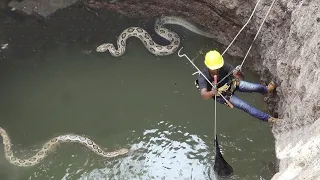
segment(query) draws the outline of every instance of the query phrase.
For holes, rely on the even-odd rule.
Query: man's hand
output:
[[[241,71],[241,66],[239,65],[237,66],[236,66],[235,70],[240,71]]]
[[[210,92],[211,94],[212,92],[212,97],[218,93],[217,89],[213,87]]]
[[[218,93],[217,89],[213,88],[209,91],[208,92],[206,88],[202,88],[204,89],[201,89],[201,95],[203,99],[207,100],[213,97],[214,95]]]
[[[233,75],[235,78],[243,80],[244,78],[244,76],[242,72],[241,73],[241,68],[239,64],[233,71]]]

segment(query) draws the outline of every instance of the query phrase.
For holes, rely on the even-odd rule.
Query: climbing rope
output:
[[[276,0],[273,0],[273,1],[266,14],[256,34],[246,54],[243,60],[242,61],[241,65],[237,66],[236,68],[230,72],[218,82],[218,84],[233,73],[235,69],[239,70],[241,70],[242,67],[252,47],[254,42],[256,39],[266,19]],[[222,55],[224,54],[236,38],[244,28],[247,24],[251,18],[253,14],[254,13],[252,13],[249,19],[242,29],[239,32],[230,44],[223,53]],[[254,12],[260,0],[258,0],[258,1],[253,12]]]
[[[261,0],[257,0],[259,1],[256,3],[255,7],[246,23],[245,24],[240,30],[237,35],[236,35],[232,41],[222,54],[222,57],[225,53],[230,47],[231,46],[238,36],[246,26],[249,22],[253,16],[256,9],[260,1]]]
[[[218,101],[216,99],[217,97],[215,93],[215,99],[214,110],[215,108],[214,113],[214,125],[215,123],[214,128],[214,134],[216,138],[217,136],[216,135],[217,131],[216,128],[217,130],[216,126],[217,127],[216,123],[217,115],[216,109],[217,109],[216,101]],[[214,79],[215,85],[217,88],[217,77],[215,74]]]
[[[260,26],[257,33],[256,34],[246,54],[240,66],[240,70],[245,61],[248,54],[252,47],[254,42],[258,35],[267,17],[274,4],[276,0],[273,0],[273,1],[270,7],[269,8],[267,13],[263,20],[263,21]]]

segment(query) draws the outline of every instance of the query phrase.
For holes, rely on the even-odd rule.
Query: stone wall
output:
[[[273,179],[317,179],[320,177],[319,140],[320,106],[320,90],[319,86],[320,80],[320,32],[320,12],[319,10],[320,4],[319,0],[313,1],[283,1],[286,11],[278,15],[286,17],[281,21],[275,19],[275,23],[263,37],[260,49],[261,54],[264,58],[263,65],[271,70],[272,73],[277,75],[281,83],[278,93],[281,98],[279,102],[279,111],[281,111],[284,121],[273,128],[273,132],[276,139],[276,150],[277,156],[280,160],[280,171]]]

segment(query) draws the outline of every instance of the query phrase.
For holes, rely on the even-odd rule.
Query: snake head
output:
[[[107,51],[109,46],[111,45],[109,44],[103,44],[99,46],[96,48],[97,53],[98,52],[103,52]]]

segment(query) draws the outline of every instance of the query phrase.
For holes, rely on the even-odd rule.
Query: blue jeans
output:
[[[271,116],[253,107],[246,102],[238,98],[238,97],[234,95],[233,94],[229,100],[231,104],[235,107],[244,111],[254,117],[259,119],[263,121],[268,121],[268,120],[270,117]],[[257,92],[262,94],[266,94],[268,92],[267,87],[262,85],[248,82],[244,81],[240,81],[239,85],[236,89],[237,91],[242,92],[250,92],[248,93]],[[225,101],[222,97],[217,97],[217,102],[218,102],[224,105]]]

